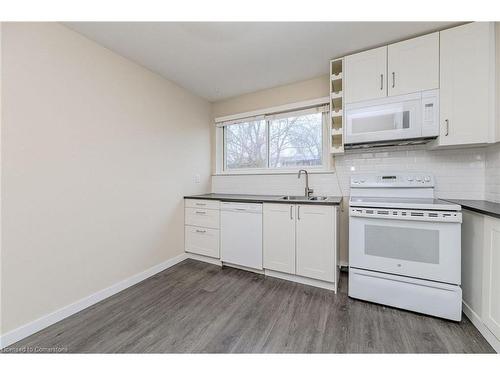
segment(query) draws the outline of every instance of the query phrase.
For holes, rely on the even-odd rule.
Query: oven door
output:
[[[346,144],[354,144],[385,141],[417,138],[422,137],[421,101],[420,94],[415,94],[413,98],[411,95],[405,97],[403,101],[396,101],[392,98],[348,105],[346,107]]]
[[[461,214],[459,222],[441,222],[437,220],[431,221],[409,220],[397,218],[363,217],[355,217],[351,213],[349,231],[349,263],[350,267],[377,271],[458,285],[461,281],[460,269],[461,259]]]

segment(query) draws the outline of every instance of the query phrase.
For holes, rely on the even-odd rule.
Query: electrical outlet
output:
[[[199,184],[201,181],[200,175],[199,174],[195,174],[193,178],[194,182],[194,183]]]

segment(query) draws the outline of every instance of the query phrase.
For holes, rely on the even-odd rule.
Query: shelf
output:
[[[331,147],[330,152],[330,153],[335,154],[336,154],[344,153],[344,147],[342,146],[338,146],[340,147]]]
[[[343,76],[343,73],[342,72],[338,72],[338,73],[335,74],[335,73],[331,75],[331,80],[334,81],[338,80],[342,80]]]
[[[343,116],[343,112],[342,109],[337,109],[339,110],[332,110],[331,113],[332,118],[335,117],[341,117]]]
[[[330,97],[331,95],[331,99],[339,99],[343,97],[343,91],[340,91],[336,92],[331,92]]]
[[[344,62],[343,58],[330,60],[330,110],[331,122],[330,135],[331,133],[330,142],[330,154],[337,154],[344,153],[343,134],[343,109],[344,105],[343,93],[344,83],[343,81],[344,77],[343,70]]]
[[[331,131],[332,136],[344,135],[343,134],[343,129],[341,128],[332,128]]]

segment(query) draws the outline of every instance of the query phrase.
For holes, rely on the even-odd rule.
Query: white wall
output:
[[[59,24],[53,23],[8,23],[3,25],[2,42],[2,255],[2,334],[173,257],[183,252],[183,195],[209,191],[210,165],[210,104],[174,84],[91,41]],[[200,173],[201,183],[196,185],[192,177]]]
[[[420,171],[432,173],[436,178],[436,193],[437,197],[451,198],[484,199],[485,193],[485,148],[472,148],[456,150],[441,150],[429,151],[423,146],[414,146],[410,148],[388,148],[369,151],[346,153],[335,157],[335,172],[311,175],[310,184],[316,194],[350,196],[349,186],[350,176],[354,173],[366,173],[390,171]],[[304,180],[298,180],[296,174],[269,175],[213,176],[212,181],[212,191],[222,193],[273,194],[303,194]]]
[[[485,199],[491,201],[500,203],[500,143],[495,145],[488,147],[486,154],[486,167],[485,171],[486,175],[485,188]]]

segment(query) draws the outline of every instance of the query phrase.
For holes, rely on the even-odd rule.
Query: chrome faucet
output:
[[[302,172],[304,172],[306,177],[305,195],[308,199],[310,196],[314,191],[313,189],[309,188],[308,173],[306,170],[301,169],[298,173],[298,178],[300,179]]]

